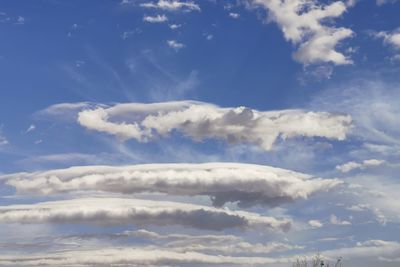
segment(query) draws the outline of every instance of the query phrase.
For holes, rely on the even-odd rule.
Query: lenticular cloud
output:
[[[309,175],[288,170],[266,166],[250,164],[228,163],[207,163],[203,164],[149,164],[125,166],[88,166],[29,173],[19,173],[2,176],[6,183],[16,188],[19,193],[26,193],[47,195],[51,194],[85,190],[112,192],[130,194],[146,192],[164,193],[170,195],[184,195],[188,196],[203,195],[210,196],[215,206],[220,206],[228,202],[239,202],[239,206],[247,206],[259,204],[274,206],[300,199],[305,199],[318,192],[325,192],[342,183],[339,179],[326,179],[316,178]]]
[[[214,230],[222,230],[228,228],[238,227],[243,229],[250,228],[266,228],[272,230],[277,230],[288,231],[291,225],[291,221],[286,219],[281,220],[271,217],[264,216],[254,213],[239,211],[234,211],[192,204],[188,204],[164,201],[157,201],[119,198],[83,198],[77,199],[48,202],[26,205],[12,205],[0,207],[0,223],[73,223],[96,224],[107,226],[110,225],[128,225],[130,224],[144,226],[153,225],[165,226],[172,225],[181,225],[199,229]]]
[[[279,138],[284,139],[297,136],[312,137],[320,137],[339,140],[344,140],[351,127],[351,116],[324,112],[314,112],[302,110],[260,111],[243,107],[233,108],[222,108],[208,103],[191,101],[179,101],[177,102],[170,102],[147,104],[138,103],[120,104],[107,108],[101,107],[83,110],[78,115],[78,123],[88,129],[114,135],[123,140],[134,139],[140,142],[147,142],[154,139],[166,136],[174,131],[176,131],[193,140],[200,141],[207,139],[219,139],[234,143],[242,142],[255,144],[265,150],[271,150],[275,141]]]

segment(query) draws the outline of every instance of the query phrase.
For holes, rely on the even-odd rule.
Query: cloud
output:
[[[240,211],[232,211],[191,204],[186,204],[173,202],[144,200],[121,198],[82,198],[80,199],[66,200],[40,203],[27,205],[12,205],[0,207],[0,223],[22,223],[26,224],[49,223],[63,224],[68,223],[73,223],[96,224],[105,226],[112,225],[127,225],[132,224],[140,226],[146,225],[156,225],[160,226],[179,225],[200,229],[219,231],[228,228],[238,227],[243,229],[252,228],[267,229],[277,231],[288,231],[291,225],[291,221],[287,219],[283,219],[279,220],[272,217],[262,216],[255,213]]]
[[[168,17],[164,15],[158,15],[156,16],[145,16],[143,17],[143,21],[151,23],[162,23],[168,21]]]
[[[28,133],[34,131],[36,128],[36,126],[32,124],[27,128],[26,133]]]
[[[171,24],[169,25],[170,29],[175,30],[181,27],[183,25],[179,24]]]
[[[177,40],[168,40],[167,43],[168,46],[176,50],[177,51],[185,47],[185,45],[176,41]]]
[[[3,135],[3,125],[0,124],[0,147],[3,146],[8,145],[9,143],[8,139]]]
[[[9,254],[2,254],[0,257],[0,266],[41,266],[45,265],[54,266],[69,266],[74,267],[81,266],[107,266],[114,265],[118,266],[122,265],[137,266],[191,266],[204,265],[209,266],[220,265],[224,266],[228,265],[249,266],[276,266],[287,265],[294,261],[296,257],[280,257],[276,258],[261,256],[226,256],[214,254],[214,255],[190,251],[180,252],[168,248],[152,247],[126,247],[114,246],[111,248],[102,248],[71,250],[65,250],[48,253],[32,253],[28,255],[26,253],[20,254],[15,253]],[[400,243],[395,241],[377,240],[368,240],[363,242],[359,242],[353,246],[349,246],[336,249],[321,251],[321,255],[326,259],[335,261],[339,254],[346,264],[353,264],[350,266],[364,266],[365,261],[377,265],[383,262],[399,262],[400,248]]]
[[[331,213],[330,219],[330,223],[334,225],[351,225],[351,222],[344,220],[340,220],[336,215],[332,214]]]
[[[341,180],[333,179],[321,179],[304,174],[282,169],[266,166],[248,164],[228,163],[208,163],[204,164],[148,164],[116,167],[106,166],[89,166],[29,173],[22,173],[0,176],[0,179],[5,179],[7,184],[15,187],[19,193],[50,194],[84,190],[95,190],[130,194],[144,192],[159,192],[171,195],[185,195],[189,196],[202,195],[210,196],[214,205],[219,206],[223,205],[227,202],[239,202],[239,206],[247,206],[259,204],[274,206],[300,199],[305,199],[318,192],[325,192],[341,184]]]
[[[386,4],[393,3],[394,3],[398,0],[376,0],[376,4],[379,6]]]
[[[321,4],[316,0],[310,0],[306,1],[298,0],[291,1],[271,0],[248,0],[253,6],[266,8],[268,15],[268,19],[278,24],[282,31],[286,40],[296,45],[298,49],[293,55],[295,60],[305,65],[328,62],[338,65],[351,64],[352,60],[342,53],[336,50],[337,45],[343,40],[354,35],[351,29],[340,27],[335,27],[325,22],[341,16],[347,11],[349,5],[341,1],[335,1],[326,5]]]
[[[229,15],[230,17],[236,19],[240,18],[240,14],[232,12],[230,12]]]
[[[323,225],[323,223],[318,220],[309,220],[308,223],[311,227],[316,228],[321,228]]]
[[[400,49],[400,29],[398,29],[392,32],[381,31],[374,34],[375,37],[383,39],[383,42],[388,45],[390,45],[394,48],[396,49]]]
[[[76,103],[61,103],[52,105],[46,108],[35,113],[34,116],[36,119],[40,119],[55,118],[59,120],[67,121],[76,120],[77,118],[77,113],[82,110],[84,109],[88,109],[95,106],[93,105],[95,104],[88,102],[78,102]]]
[[[311,108],[333,112],[338,111],[345,112],[353,117],[354,127],[350,137],[356,137],[364,143],[368,143],[379,146],[386,146],[395,147],[398,152],[400,144],[400,128],[397,126],[400,125],[400,118],[396,115],[400,113],[400,84],[382,81],[379,77],[369,79],[361,79],[333,88],[326,90],[315,96],[311,104]],[[363,77],[373,76],[369,73],[363,73],[358,76]]]
[[[347,247],[336,249],[324,251],[323,255],[329,256],[334,258],[339,255],[346,259],[346,261],[353,259],[360,259],[371,263],[371,259],[375,261],[381,262],[389,260],[389,259],[394,260],[399,258],[400,252],[400,243],[395,241],[375,240],[368,240],[366,241],[357,243],[356,246],[351,247]]]
[[[179,10],[186,11],[201,11],[201,10],[198,4],[197,4],[192,1],[169,0],[160,0],[157,2],[149,2],[140,4],[141,7],[146,8],[151,8],[164,10],[171,11],[181,11]]]
[[[114,135],[123,140],[134,139],[140,142],[147,142],[157,138],[166,136],[174,131],[180,132],[185,136],[197,141],[208,139],[219,139],[234,143],[253,143],[265,150],[271,150],[275,141],[280,138],[284,139],[298,136],[311,137],[321,137],[339,140],[344,140],[351,127],[352,120],[350,116],[323,112],[316,112],[301,110],[259,111],[244,107],[232,108],[223,108],[207,103],[191,101],[179,101],[148,104],[134,103],[120,104],[107,108],[100,107],[81,111],[78,115],[78,123],[89,129]]]
[[[166,266],[192,266],[200,264],[209,266],[214,265],[239,265],[243,266],[256,265],[262,265],[281,262],[287,263],[288,259],[274,259],[266,257],[236,257],[217,255],[210,255],[194,252],[176,252],[165,249],[117,247],[112,248],[72,251],[62,251],[49,254],[14,255],[0,256],[0,266],[41,266],[45,265],[52,266],[69,266],[74,267],[81,266],[131,266],[135,267]]]
[[[340,165],[336,166],[336,169],[344,173],[346,173],[356,169],[364,169],[370,167],[374,167],[379,166],[386,163],[384,160],[370,159],[368,160],[364,160],[364,161],[360,163],[354,162],[350,162]]]
[[[5,138],[2,134],[1,136],[1,131],[0,134],[0,146],[3,146],[9,144],[9,142],[6,138],[6,136]]]
[[[301,249],[302,247],[286,243],[277,242],[261,243],[257,243],[249,242],[240,237],[232,235],[216,235],[212,234],[204,235],[178,234],[163,234],[143,229],[133,231],[126,231],[118,233],[106,234],[93,234],[71,235],[57,238],[58,243],[76,243],[83,244],[93,242],[101,242],[105,240],[120,242],[122,238],[126,243],[130,240],[144,240],[140,247],[148,248],[151,246],[155,249],[162,248],[177,252],[199,252],[208,254],[231,255],[269,254],[275,252],[280,252]],[[149,241],[151,245],[148,245]]]
[[[400,28],[390,32],[384,31],[377,32],[373,32],[372,35],[373,36],[376,38],[382,39],[384,45],[389,46],[394,50],[398,52],[399,50],[400,52]],[[400,54],[397,54],[392,57],[392,60],[397,61],[400,56]]]
[[[16,25],[24,25],[26,21],[25,17],[18,15],[20,16],[9,16],[8,14],[4,12],[0,12],[0,23],[8,23]]]

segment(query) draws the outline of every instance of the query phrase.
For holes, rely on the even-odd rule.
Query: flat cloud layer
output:
[[[89,129],[114,135],[123,140],[134,139],[140,142],[147,142],[153,139],[166,136],[174,131],[180,132],[185,136],[197,141],[213,138],[235,143],[242,142],[255,144],[266,150],[271,150],[274,143],[278,138],[287,138],[299,136],[312,137],[321,137],[339,140],[344,140],[351,127],[351,117],[347,115],[334,114],[325,112],[314,112],[301,110],[259,111],[243,107],[233,108],[223,108],[207,103],[191,101],[179,101],[177,102],[170,102],[147,104],[137,103],[117,104],[109,108],[101,107],[83,110],[78,115],[78,123]]]
[[[77,223],[106,225],[122,225],[126,224],[143,225],[181,225],[200,229],[217,230],[221,230],[227,228],[238,227],[243,229],[256,227],[265,228],[272,230],[281,230],[285,231],[289,229],[291,225],[291,221],[286,219],[279,220],[271,217],[261,216],[255,213],[240,211],[233,211],[197,205],[163,201],[156,201],[132,199],[114,198],[82,198],[80,199],[46,202],[28,205],[12,205],[0,207],[0,223]]]
[[[236,257],[216,255],[211,255],[195,252],[176,252],[163,249],[118,248],[106,249],[72,251],[55,253],[48,255],[41,254],[25,256],[20,255],[16,256],[0,256],[0,266],[41,266],[45,265],[54,266],[141,266],[182,266],[182,264],[209,264],[214,265],[223,264],[244,265],[244,266],[265,264],[279,262],[279,260],[265,257]],[[285,262],[285,260],[280,261]]]
[[[220,265],[259,266],[287,266],[296,259],[295,255],[291,257],[258,257],[253,255],[249,256],[231,256],[215,255],[191,251],[190,249],[184,252],[175,251],[168,248],[152,247],[115,247],[103,249],[99,248],[93,249],[81,249],[78,251],[61,251],[49,253],[25,254],[12,254],[0,256],[0,266],[72,266],[128,266],[191,266],[199,264],[201,266]],[[338,255],[343,256],[345,262],[360,266],[367,261],[375,263],[375,266],[393,266],[400,261],[400,244],[394,241],[374,240],[369,240],[359,243],[355,246],[323,251],[320,253],[334,262]]]
[[[268,166],[249,164],[227,163],[207,163],[205,164],[148,164],[116,167],[110,166],[86,166],[63,169],[29,173],[19,173],[2,176],[0,179],[5,179],[7,184],[15,187],[19,193],[50,194],[84,190],[91,190],[124,193],[129,194],[144,192],[159,192],[171,195],[206,195],[211,197],[215,206],[220,206],[228,202],[239,202],[239,206],[247,206],[259,204],[274,206],[299,199],[307,199],[310,195],[320,192],[326,192],[343,182],[337,179],[326,179],[316,178],[306,174]]]

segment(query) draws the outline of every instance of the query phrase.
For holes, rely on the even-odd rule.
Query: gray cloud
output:
[[[197,141],[208,139],[219,139],[234,143],[253,143],[266,150],[271,150],[274,143],[278,138],[284,139],[298,136],[311,137],[322,137],[330,139],[344,140],[351,127],[352,120],[350,116],[323,112],[314,112],[302,110],[260,111],[243,107],[233,108],[223,108],[207,103],[191,101],[181,101],[177,102],[170,102],[147,104],[136,103],[118,104],[108,108],[100,107],[81,111],[78,115],[78,122],[85,128],[117,136],[121,140],[135,139],[140,142],[147,142],[153,139],[166,136],[174,131],[180,132],[185,136]]]
[[[191,264],[216,265],[224,264],[248,266],[251,265],[259,265],[280,262],[287,262],[287,259],[273,259],[266,257],[236,257],[216,255],[211,255],[195,252],[177,252],[164,249],[152,249],[118,247],[116,248],[58,252],[50,254],[18,255],[0,256],[0,266],[41,266],[45,265],[54,266],[108,266],[112,265],[133,266],[179,266]]]
[[[205,164],[147,164],[115,167],[111,166],[86,166],[63,169],[29,173],[19,173],[0,176],[8,184],[15,187],[19,193],[29,193],[46,195],[50,194],[86,190],[106,191],[130,194],[144,192],[159,192],[174,195],[206,195],[211,197],[214,205],[220,206],[228,202],[239,202],[239,206],[248,206],[256,204],[275,206],[300,199],[305,199],[318,192],[325,192],[341,184],[341,180],[316,178],[305,174],[268,166],[249,164],[227,163],[207,163]]]
[[[161,226],[172,225],[181,225],[200,229],[217,230],[221,230],[227,228],[237,227],[245,229],[257,227],[273,230],[288,230],[291,224],[290,220],[284,219],[280,220],[270,217],[242,211],[232,211],[191,204],[187,204],[163,201],[156,201],[132,199],[112,198],[86,198],[69,200],[48,202],[28,205],[12,205],[0,207],[0,223],[54,223],[58,224],[63,223],[81,223],[106,225],[122,225],[126,224],[143,225],[157,225]]]

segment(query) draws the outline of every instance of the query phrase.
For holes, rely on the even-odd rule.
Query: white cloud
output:
[[[309,220],[308,223],[311,227],[316,228],[321,228],[323,225],[323,223],[318,220]]]
[[[400,29],[398,29],[392,32],[381,31],[376,33],[374,33],[374,36],[378,38],[382,38],[385,44],[393,46],[393,48],[398,49],[400,49]]]
[[[206,40],[210,41],[211,40],[212,40],[214,36],[211,34],[207,34],[206,36]]]
[[[287,263],[288,259],[274,259],[266,257],[250,257],[240,256],[236,257],[217,255],[211,255],[195,252],[177,252],[161,248],[137,248],[118,247],[111,248],[71,251],[62,251],[49,254],[13,255],[0,256],[0,266],[41,266],[45,265],[52,266],[69,266],[73,267],[92,266],[125,266],[140,267],[144,266],[148,267],[155,266],[184,266],[205,265],[209,266],[220,265],[234,265],[247,266],[262,265],[281,262]]]
[[[394,3],[398,0],[376,0],[376,4],[379,6],[386,4],[393,3]]]
[[[16,25],[24,25],[26,21],[25,17],[18,15],[20,16],[9,16],[8,14],[4,12],[0,12],[0,23],[8,23]]]
[[[45,109],[39,111],[34,114],[34,117],[37,118],[41,119],[46,118],[55,118],[59,120],[69,121],[72,120],[76,120],[77,118],[77,113],[82,110],[84,109],[88,109],[95,106],[93,105],[95,104],[88,102],[78,102],[76,103],[63,103],[55,104],[50,106]]]
[[[25,24],[25,18],[21,16],[18,16],[16,20],[16,21],[15,25],[16,24],[22,25]]]
[[[283,231],[288,231],[291,225],[291,221],[287,219],[283,219],[279,220],[272,217],[262,216],[255,213],[240,211],[230,211],[226,209],[220,209],[197,205],[163,201],[140,200],[136,199],[118,198],[83,198],[79,199],[67,200],[40,203],[27,205],[9,205],[0,207],[0,223],[27,223],[31,224],[42,223],[54,223],[59,224],[74,223],[96,224],[101,226],[132,224],[140,226],[146,225],[156,225],[160,226],[179,225],[200,229],[215,230],[222,230],[228,228],[238,227],[243,229],[250,228],[265,229]]]
[[[2,136],[0,132],[0,146],[3,146],[9,144],[8,140],[3,136]]]
[[[151,23],[163,23],[167,21],[168,21],[168,17],[164,15],[159,15],[155,16],[145,16],[143,17],[143,21]]]
[[[330,219],[330,223],[334,225],[351,225],[351,222],[344,220],[340,220],[336,215],[332,214],[331,213]]]
[[[198,265],[213,266],[217,265],[228,266],[236,265],[241,266],[288,266],[296,257],[280,257],[276,258],[263,256],[226,256],[215,254],[208,254],[190,251],[179,252],[169,248],[153,247],[128,247],[112,246],[112,248],[97,248],[91,249],[81,248],[78,250],[66,250],[49,253],[32,253],[28,255],[25,253],[21,254],[13,253],[0,255],[0,266],[41,266],[45,265],[54,266],[69,266],[73,267],[92,266],[125,266],[127,265],[136,267],[143,266],[196,266]],[[352,266],[380,266],[385,262],[399,262],[400,256],[400,243],[395,241],[375,240],[368,240],[363,242],[359,242],[353,246],[349,246],[337,249],[321,251],[321,255],[326,259],[335,261],[339,255],[343,257],[343,262]]]
[[[259,243],[249,242],[240,237],[232,235],[218,235],[214,234],[202,235],[178,234],[163,234],[143,229],[133,231],[125,231],[120,233],[106,234],[95,234],[89,235],[85,234],[81,235],[71,235],[58,238],[58,240],[65,243],[76,242],[80,244],[85,244],[85,241],[95,241],[100,242],[105,239],[118,240],[125,239],[123,240],[136,239],[144,239],[151,242],[151,243],[155,249],[161,247],[176,252],[199,252],[208,254],[229,255],[246,254],[244,255],[257,254],[269,254],[275,252],[280,252],[301,249],[302,247],[287,243],[277,242]],[[142,248],[147,248],[144,244]]]
[[[384,160],[370,159],[368,160],[364,160],[364,161],[360,163],[356,162],[350,162],[340,165],[336,166],[336,169],[344,173],[346,173],[356,169],[364,169],[370,167],[374,167],[379,166],[386,163]]]
[[[354,260],[363,260],[367,262],[371,262],[371,260],[381,262],[380,266],[383,261],[390,259],[394,260],[399,258],[400,254],[400,243],[395,241],[375,240],[368,240],[363,242],[359,242],[353,247],[347,247],[336,249],[328,250],[323,252],[323,255],[329,256],[334,258],[339,255],[343,257],[345,261]],[[371,266],[379,266],[377,264]],[[360,266],[365,266],[364,264]]]
[[[248,164],[228,163],[208,163],[204,164],[150,164],[115,167],[107,166],[89,166],[29,173],[19,173],[1,176],[0,179],[7,180],[7,184],[15,187],[19,193],[48,194],[85,190],[97,190],[130,194],[142,192],[159,192],[171,195],[206,195],[212,198],[214,205],[219,206],[229,202],[239,202],[239,205],[245,206],[260,204],[274,206],[300,199],[305,199],[318,192],[325,192],[341,184],[341,180],[315,178],[308,175],[287,170],[265,166]]]
[[[232,12],[230,12],[229,15],[230,17],[236,19],[240,18],[240,14]]]
[[[372,35],[376,38],[382,39],[384,44],[385,45],[389,46],[394,50],[397,52],[400,51],[400,28],[391,32],[383,31],[372,33]],[[400,54],[396,54],[391,57],[392,61],[396,61],[400,58]]]
[[[343,40],[354,35],[351,29],[340,27],[335,27],[325,23],[328,20],[339,17],[345,13],[350,5],[340,1],[335,1],[327,5],[320,4],[317,0],[306,0],[308,1],[298,0],[285,1],[277,0],[250,0],[250,3],[255,6],[260,6],[264,8],[268,11],[268,19],[278,24],[282,31],[286,40],[291,42],[296,45],[298,49],[293,56],[295,60],[305,65],[317,63],[329,62],[337,65],[350,64],[353,62],[347,56],[336,50],[337,45]]]
[[[32,124],[27,128],[26,133],[28,133],[35,130],[36,128],[36,126]]]
[[[170,29],[175,30],[181,27],[183,25],[179,24],[171,24],[169,25]]]
[[[185,11],[201,11],[199,5],[192,1],[169,0],[160,0],[157,2],[152,2],[144,3],[140,4],[141,7],[148,8],[152,8],[170,11],[176,11],[180,10]]]
[[[177,51],[185,47],[185,45],[176,41],[177,40],[168,40],[167,43],[168,46],[176,50]]]
[[[2,131],[3,125],[0,124],[0,147],[3,146],[8,145],[9,143],[8,139],[3,135],[3,129]]]
[[[107,108],[100,107],[81,111],[78,115],[78,122],[83,126],[89,129],[107,133],[116,136],[122,140],[134,139],[140,142],[147,142],[153,139],[166,136],[175,130],[196,141],[208,139],[220,139],[235,143],[253,143],[266,150],[271,150],[275,141],[280,138],[284,139],[298,136],[311,137],[321,137],[339,140],[344,140],[351,127],[352,120],[350,116],[323,112],[314,112],[302,110],[260,111],[243,107],[233,108],[222,108],[208,103],[189,101],[181,101],[177,102],[170,102],[147,104],[136,103],[120,104]]]
[[[397,126],[400,125],[400,117],[396,115],[400,113],[400,84],[396,83],[384,82],[378,78],[374,79],[357,79],[355,82],[347,83],[343,86],[336,86],[317,95],[312,102],[311,107],[315,109],[335,112],[340,111],[349,114],[353,119],[355,126],[350,137],[357,137],[365,143],[388,146],[395,150],[399,151],[400,141],[400,128]],[[369,73],[362,73],[360,76],[365,77],[372,76],[375,74]]]

